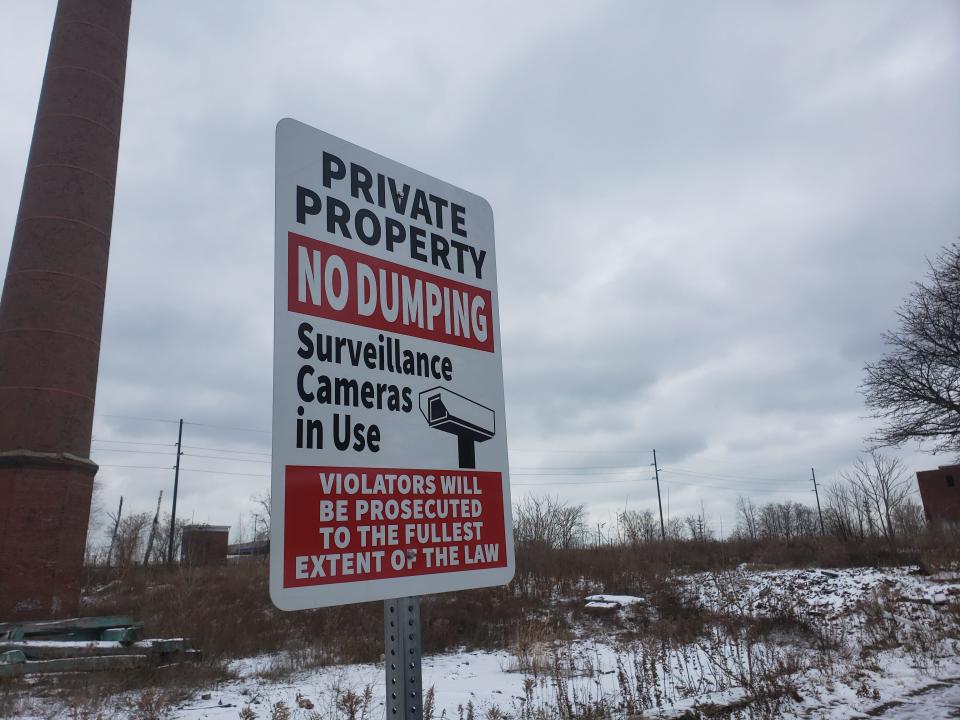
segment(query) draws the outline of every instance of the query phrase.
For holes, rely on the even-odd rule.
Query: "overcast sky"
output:
[[[550,493],[589,506],[593,522],[609,522],[618,508],[656,508],[651,451],[656,447],[671,515],[699,512],[701,499],[714,531],[731,529],[736,495],[812,502],[810,468],[827,484],[856,459],[872,426],[858,391],[863,365],[882,354],[881,332],[894,326],[896,309],[937,251],[960,235],[960,2],[770,2],[230,2],[134,1],[93,450],[105,506],[150,512],[161,489],[168,510],[177,424],[186,419],[179,513],[198,521],[234,525],[268,487],[272,373],[274,126],[290,116],[486,197],[494,208],[513,496]],[[5,271],[56,2],[0,0],[0,269]],[[909,450],[902,453],[911,472],[951,460]]]

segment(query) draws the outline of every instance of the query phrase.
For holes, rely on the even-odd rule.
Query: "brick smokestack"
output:
[[[77,614],[92,487],[97,466],[89,459],[119,144],[131,0],[60,0],[56,13],[0,309],[0,620],[67,617]]]

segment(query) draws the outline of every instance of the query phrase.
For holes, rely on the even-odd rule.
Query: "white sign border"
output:
[[[507,566],[474,570],[431,573],[405,577],[335,583],[291,588],[283,586],[283,569],[285,465],[281,457],[280,438],[277,429],[277,399],[281,382],[288,383],[291,378],[280,378],[276,369],[277,352],[286,338],[281,337],[281,326],[275,319],[287,311],[287,295],[279,290],[287,287],[287,223],[281,223],[280,210],[287,198],[281,198],[279,142],[281,135],[290,124],[300,131],[304,129],[325,135],[338,142],[371,154],[391,165],[422,176],[426,174],[313,127],[291,118],[283,118],[277,123],[275,133],[274,318],[272,456],[271,467],[271,526],[269,588],[272,603],[282,611],[292,611],[494,586],[508,584],[515,575],[515,560],[509,468],[505,465],[501,474],[504,520],[504,541],[507,558]],[[458,193],[471,195],[486,207],[490,214],[491,239],[495,239],[492,208],[486,199],[433,177]],[[499,303],[497,298],[493,311],[495,353],[501,354]],[[499,427],[506,436],[506,418],[498,418]],[[454,471],[458,468],[436,468]],[[499,294],[494,283],[493,293]]]

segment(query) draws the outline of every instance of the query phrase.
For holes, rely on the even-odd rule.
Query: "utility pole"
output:
[[[121,496],[115,522],[114,528],[111,537],[111,542],[108,550],[107,567],[110,567],[112,562],[112,558],[115,542],[120,522],[122,512],[123,500],[123,496]]]
[[[662,540],[665,540],[665,526],[664,521],[659,479],[659,469],[656,456],[656,451],[654,448],[653,453],[653,457],[654,461],[653,464],[655,471],[655,476],[657,489],[659,512],[661,528],[661,536]]]
[[[811,479],[813,483],[816,499],[821,532],[821,535],[825,535],[824,525],[821,508],[819,500],[818,488],[814,470],[815,469],[811,468]]]
[[[170,529],[168,543],[167,564],[172,566],[175,540],[176,514],[176,510],[178,493],[178,485],[180,464],[183,421],[182,417],[179,422],[174,484]]]
[[[155,538],[159,527],[159,515],[162,498],[162,489],[159,494],[155,515],[152,523],[146,550],[143,561],[144,566],[148,565]]]

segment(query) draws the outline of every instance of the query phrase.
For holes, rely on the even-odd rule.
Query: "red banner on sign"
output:
[[[285,473],[283,587],[297,587],[507,567],[501,473],[482,471],[286,466]]]
[[[490,352],[494,352],[494,336],[492,298],[490,291],[293,233],[288,233],[288,310],[295,312]]]

